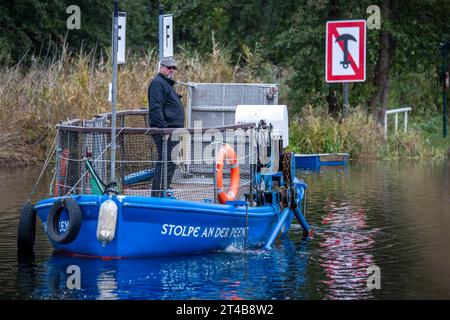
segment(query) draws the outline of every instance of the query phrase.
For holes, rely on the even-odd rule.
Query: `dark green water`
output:
[[[127,260],[104,261],[93,259],[84,259],[55,255],[39,223],[34,260],[30,262],[18,261],[15,248],[18,213],[22,204],[26,200],[41,168],[11,169],[0,169],[0,197],[2,205],[0,209],[0,298],[5,299],[450,299],[450,168],[446,161],[409,161],[402,162],[351,163],[346,170],[322,170],[318,172],[298,172],[298,176],[304,179],[310,187],[308,191],[306,216],[315,231],[312,241],[303,241],[298,226],[294,225],[287,238],[277,240],[272,251],[226,252],[198,255]],[[78,265],[81,271],[81,286],[80,290],[67,288],[68,265]],[[378,266],[380,273],[380,290],[367,287],[368,267]],[[39,191],[41,197],[45,196],[50,177],[45,177],[45,183]]]

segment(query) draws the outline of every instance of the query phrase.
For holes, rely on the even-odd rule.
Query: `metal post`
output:
[[[192,86],[188,86],[187,91],[188,95],[187,104],[187,128],[189,128],[192,126],[191,122],[192,104],[193,95],[193,91],[195,87]]]
[[[398,113],[395,113],[395,134],[397,134],[398,128]]]
[[[287,207],[283,209],[283,211],[279,214],[278,219],[278,221],[275,226],[270,236],[270,237],[265,246],[265,249],[269,250],[270,249],[278,234],[290,211],[291,210]]]
[[[163,53],[163,21],[164,9],[164,5],[161,5],[160,3],[159,8],[159,61],[161,61],[163,57],[162,55]]]
[[[217,162],[216,164],[217,156],[217,149],[218,145],[215,140],[213,141],[214,145],[214,153],[213,172],[213,194],[214,192],[213,199],[213,203],[217,204],[217,172],[216,168]]]
[[[168,134],[164,134],[163,139],[163,144],[162,149],[163,157],[163,195],[167,195],[166,194],[168,187],[168,142],[169,136]]]
[[[247,251],[248,247],[248,208],[249,204],[247,201],[246,208],[246,213],[245,228],[245,232],[244,247],[244,251]]]
[[[111,140],[111,161],[110,178],[110,182],[115,182],[115,170],[116,136],[116,110],[117,88],[117,61],[118,39],[118,0],[114,0],[114,7],[113,30],[113,34],[112,57],[113,70],[112,89],[112,108]]]
[[[57,133],[57,137],[56,152],[55,151],[56,160],[55,158],[56,163],[55,167],[56,171],[56,182],[55,187],[57,192],[55,193],[54,191],[54,196],[58,196],[62,195],[61,189],[62,187],[60,183],[61,179],[60,171],[61,162],[62,142],[62,135],[58,129]]]
[[[125,164],[126,166],[125,159],[125,141],[124,136],[122,133],[119,137],[120,149],[120,158],[122,165],[120,166],[121,172],[120,179],[123,181],[125,177]],[[122,116],[120,119],[120,126],[121,128],[125,127],[125,116]]]
[[[404,124],[404,130],[405,134],[407,132],[408,118],[408,113],[409,112],[405,111]]]
[[[254,143],[253,138],[254,132],[254,128],[252,128],[248,131],[250,132],[249,141],[249,155],[250,175],[250,188],[249,199],[250,205],[253,205],[253,201],[254,181],[254,176],[255,174],[254,169],[254,165],[255,161],[253,151],[254,153],[253,146]]]
[[[444,138],[446,138],[448,133],[447,128],[447,121],[448,123],[447,116],[447,101],[445,81],[445,73],[447,70],[447,51],[450,46],[450,42],[446,42],[443,46],[442,48],[443,52],[443,69],[442,71],[443,81],[442,87],[443,85],[443,134]]]
[[[349,102],[348,99],[348,83],[346,82],[344,82],[344,96],[343,113],[343,118],[346,118],[348,115]]]
[[[387,120],[388,114],[386,111],[384,119],[384,137],[386,140],[387,136]]]
[[[63,191],[62,194],[66,194],[66,188],[68,185],[68,176],[69,176],[68,172],[70,164],[70,160],[68,159],[66,159],[65,167],[65,171],[64,180],[62,188]],[[67,132],[67,152],[69,152],[71,144],[70,143],[70,137],[71,133],[69,132]],[[66,150],[63,150],[62,153],[62,157],[68,158],[68,154],[70,153],[66,153]],[[62,160],[60,157],[60,161]]]

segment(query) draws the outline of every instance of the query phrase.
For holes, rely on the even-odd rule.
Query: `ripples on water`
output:
[[[378,230],[364,230],[367,228],[366,219],[366,213],[364,208],[355,204],[330,202],[325,209],[327,215],[322,218],[323,229],[317,230],[316,236],[323,238],[323,240],[320,244],[321,252],[319,262],[324,269],[326,278],[322,281],[327,285],[328,289],[326,297],[332,299],[344,297],[349,298],[353,297],[360,298],[372,298],[372,291],[367,287],[367,276],[366,271],[370,266],[374,265],[374,260],[372,254],[368,254],[373,247],[375,241],[373,240],[374,233]]]
[[[70,257],[54,253],[39,222],[34,260],[30,261],[18,261],[15,253],[16,229],[19,209],[27,197],[40,171],[34,168],[12,170],[0,169],[2,206],[0,214],[0,298],[13,299],[273,299],[367,299],[450,298],[450,221],[449,170],[446,162],[384,162],[371,164],[353,164],[346,170],[323,170],[319,173],[305,172],[297,173],[310,187],[307,194],[307,217],[315,232],[312,241],[301,241],[301,229],[294,223],[288,238],[277,240],[272,251],[256,250],[244,251],[239,247],[230,247],[224,252],[196,255],[108,261]],[[81,290],[67,289],[68,265],[78,265],[81,270]],[[367,288],[368,267],[379,266],[381,274],[381,290]],[[46,177],[45,185],[41,188],[39,197],[44,197],[50,177]]]

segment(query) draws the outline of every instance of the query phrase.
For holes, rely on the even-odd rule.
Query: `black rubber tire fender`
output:
[[[17,248],[19,253],[22,254],[32,253],[34,248],[36,228],[36,212],[33,204],[28,200],[23,206],[20,214],[18,226],[17,241]]]
[[[82,217],[80,208],[75,200],[71,198],[58,198],[53,204],[49,212],[47,219],[47,233],[50,239],[55,242],[63,244],[67,244],[72,242],[77,237],[80,230]],[[65,208],[69,215],[69,224],[68,228],[65,232],[61,233],[58,232],[58,224],[61,214]]]

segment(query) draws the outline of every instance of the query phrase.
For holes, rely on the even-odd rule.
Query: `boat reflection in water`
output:
[[[309,244],[306,240],[299,245],[286,238],[276,243],[276,249],[270,251],[260,250],[244,251],[233,248],[227,251],[208,254],[130,259],[105,260],[77,257],[54,253],[43,266],[44,272],[32,290],[31,298],[48,299],[148,299],[163,300],[182,299],[220,299],[229,300],[252,299],[291,299],[297,297],[300,288],[304,285],[307,266],[307,256],[300,253]],[[79,267],[80,273],[79,289],[69,289],[68,283],[74,284],[73,272],[68,272],[70,266]]]
[[[325,228],[321,232],[317,232],[318,236],[323,237],[321,244],[320,263],[325,273],[325,280],[322,280],[326,286],[324,294],[326,299],[369,299],[373,298],[372,289],[368,287],[367,283],[368,279],[372,273],[366,274],[369,267],[375,265],[375,262],[372,253],[375,241],[374,234],[378,230],[371,228],[370,230],[366,224],[366,213],[364,208],[360,205],[354,203],[334,202],[329,202],[325,209],[328,214],[323,218],[322,222]]]

